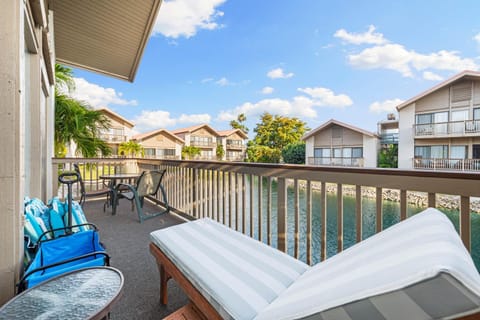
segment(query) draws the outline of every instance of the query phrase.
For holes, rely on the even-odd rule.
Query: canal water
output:
[[[337,254],[337,196],[333,194],[327,194],[327,258]],[[344,239],[344,250],[356,243],[355,198],[350,196],[343,196],[344,215],[343,219]],[[320,193],[312,190],[312,256],[314,264],[320,262],[320,245],[321,223],[320,217],[321,199]],[[362,238],[365,239],[375,234],[376,216],[376,204],[374,199],[362,198],[362,213],[363,231]],[[299,196],[300,220],[299,226],[300,230],[300,260],[306,262],[306,195],[305,190],[300,189]],[[472,212],[471,219],[472,257],[478,270],[480,270],[480,214]],[[287,233],[288,253],[293,256],[294,248],[294,193],[293,188],[288,188],[287,227]],[[383,228],[385,229],[400,221],[400,206],[398,202],[383,200]],[[276,183],[272,187],[272,212],[271,223],[272,245],[276,247],[277,243],[277,211],[276,206],[277,200]],[[452,222],[458,232],[459,224],[459,211],[439,208]],[[425,209],[424,207],[409,205],[407,211],[409,217]],[[264,212],[262,216],[263,224],[263,242],[267,240],[266,228],[267,218]],[[263,192],[263,208],[267,207],[267,191],[266,188]],[[255,238],[258,238],[258,228],[254,228]],[[258,212],[254,213],[254,222],[258,220]],[[246,208],[248,213],[250,208]]]

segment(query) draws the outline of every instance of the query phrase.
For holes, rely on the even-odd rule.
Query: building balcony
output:
[[[438,158],[412,158],[412,167],[416,169],[424,169],[454,171],[473,171],[480,172],[480,159],[472,159]]]
[[[226,149],[229,150],[243,150],[245,149],[245,145],[244,144],[234,143],[227,143],[226,145]]]
[[[88,202],[85,206],[87,218],[99,226],[100,236],[112,258],[112,265],[124,272],[126,281],[124,295],[111,313],[114,319],[160,318],[187,303],[187,298],[174,282],[170,282],[170,301],[167,307],[158,304],[158,273],[155,263],[148,253],[147,245],[149,232],[184,221],[176,213],[187,219],[208,217],[289,254],[309,264],[313,265],[390,226],[427,207],[442,207],[441,197],[445,194],[457,199],[458,211],[449,216],[457,226],[462,240],[479,267],[480,242],[478,235],[473,231],[480,227],[480,221],[472,211],[480,194],[478,186],[478,173],[359,168],[295,165],[143,159],[132,159],[118,160],[113,164],[109,159],[54,159],[52,171],[71,168],[73,162],[90,163],[90,178],[85,182],[92,188],[102,184],[97,179],[101,172],[125,172],[160,169],[167,169],[163,183],[172,209],[171,213],[139,223],[128,202],[121,203],[116,216],[111,216],[110,212],[100,215],[102,202]],[[385,201],[385,195],[397,194],[396,210],[391,211],[392,201]],[[163,201],[160,195],[145,202],[149,207],[153,201]],[[421,194],[426,198],[424,203],[415,200]],[[59,195],[66,195],[65,190],[59,189]],[[373,195],[365,199],[366,194]],[[131,239],[125,244],[125,238]]]
[[[399,134],[397,133],[386,133],[380,135],[380,144],[398,144]]]
[[[100,138],[108,143],[120,143],[125,142],[128,140],[127,136],[122,135],[110,134],[102,134],[101,133]]]
[[[193,146],[201,148],[215,148],[217,145],[217,143],[213,141],[201,141],[191,140],[190,143],[191,146]]]
[[[413,126],[415,138],[427,138],[450,137],[480,136],[480,120],[466,120],[464,121],[454,121],[438,123],[424,124],[417,124]]]
[[[308,157],[307,162],[308,165],[321,166],[338,166],[359,167],[363,167],[364,163],[364,158],[337,157],[328,158],[324,157]]]

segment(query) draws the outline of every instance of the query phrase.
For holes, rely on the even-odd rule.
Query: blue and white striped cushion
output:
[[[436,209],[427,210],[372,237],[311,268],[302,275],[272,303],[260,312],[255,319],[321,319],[325,320],[338,319],[363,319],[367,320],[386,319],[392,320],[421,319],[448,319],[480,311],[480,277],[470,256],[448,218]]]
[[[232,230],[210,219],[201,219],[195,221],[152,232],[151,239],[172,261],[206,298],[219,313],[223,317],[227,319],[253,319],[260,310],[264,309],[274,300],[302,274],[309,268],[307,265],[281,252],[240,233]]]

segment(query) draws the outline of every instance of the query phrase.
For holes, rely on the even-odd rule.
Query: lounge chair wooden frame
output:
[[[169,279],[174,279],[197,309],[201,315],[207,319],[223,319],[213,306],[208,301],[183,274],[167,256],[162,252],[160,248],[153,243],[150,243],[150,252],[156,259],[160,277],[160,302],[162,305],[166,305],[168,301],[167,291],[167,283]]]
[[[191,282],[184,275],[166,255],[162,252],[160,248],[153,243],[150,243],[150,252],[156,259],[160,277],[160,302],[162,305],[166,305],[168,301],[168,289],[167,284],[170,279],[174,279],[182,289],[199,313],[206,319],[224,319],[217,311]],[[480,319],[480,312],[478,313],[458,318],[458,320],[476,320]]]

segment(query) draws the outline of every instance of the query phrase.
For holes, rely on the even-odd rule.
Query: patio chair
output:
[[[181,286],[195,308],[207,319],[320,319],[324,320],[339,319],[351,320],[378,319],[396,320],[405,319],[480,319],[480,277],[470,256],[449,219],[436,209],[430,208],[373,236],[314,266],[310,266],[260,242],[209,219],[202,219],[151,232],[150,250],[157,261],[160,273],[160,299],[163,304],[167,303],[167,280],[173,278]]]
[[[132,203],[132,212],[134,202],[135,204],[140,223],[147,219],[155,217],[168,212],[170,208],[168,204],[166,193],[161,183],[166,170],[162,170],[160,171],[144,171],[139,177],[135,185],[120,183],[114,187],[113,196],[113,206],[112,214],[116,214],[116,209],[119,199],[125,198]],[[164,210],[152,213],[145,213],[143,209],[144,202],[144,198],[148,196],[155,196],[160,188],[163,199]]]
[[[85,186],[80,170],[78,164],[73,164],[74,168],[74,170],[78,175],[79,182],[81,195],[79,202],[83,209],[83,206],[85,202],[87,197],[98,197],[104,195],[106,195],[106,200],[103,207],[103,211],[105,212],[106,208],[107,207],[110,201],[111,189],[107,186],[104,183],[102,189],[96,190],[94,190],[87,192]]]

